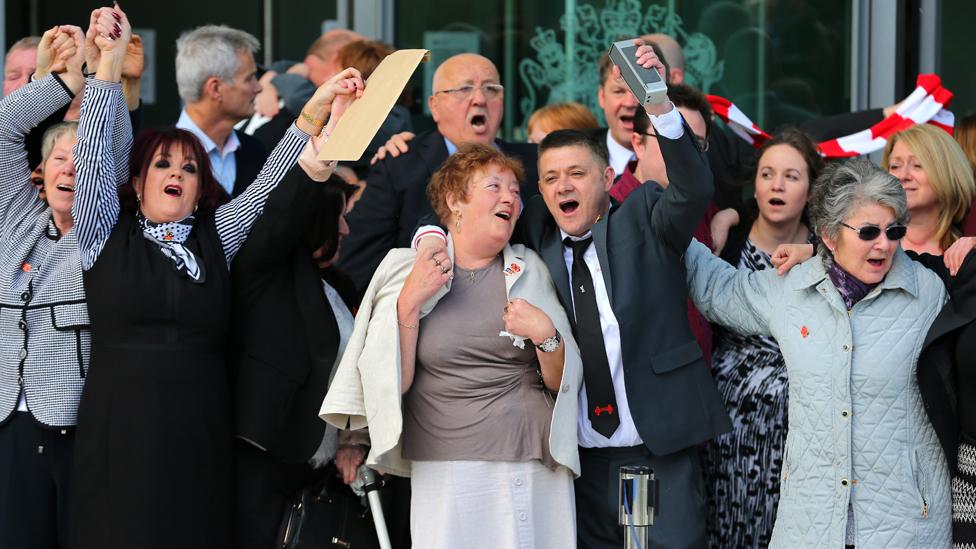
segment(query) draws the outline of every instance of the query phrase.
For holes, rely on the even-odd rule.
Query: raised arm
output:
[[[655,234],[675,251],[681,253],[688,245],[697,226],[704,217],[714,192],[713,177],[704,152],[695,144],[691,131],[686,128],[674,140],[669,133],[674,130],[665,129],[677,122],[683,126],[683,120],[675,109],[664,115],[650,118],[658,136],[657,140],[664,160],[669,182],[668,186],[656,202],[648,202],[651,226]]]
[[[725,261],[713,255],[707,247],[694,239],[684,255],[689,295],[697,308],[708,320],[744,334],[757,335],[770,335],[770,327],[775,309],[781,302],[780,296],[784,282],[772,270],[754,271],[732,267]]]
[[[357,69],[347,68],[319,87],[303,109],[298,119],[289,129],[269,157],[255,181],[238,197],[217,209],[216,216],[217,231],[229,266],[246,240],[255,222],[262,213],[268,196],[281,181],[286,173],[293,167],[311,135],[317,135],[322,131],[325,118],[329,118],[329,126],[325,128],[328,133],[334,127],[349,101],[336,101],[335,113],[330,117],[333,110],[333,103],[338,96],[360,97],[364,88],[364,84]]]
[[[62,33],[59,26],[44,33],[38,49],[39,68],[45,76],[22,87],[0,100],[0,181],[0,220],[6,223],[10,216],[21,213],[37,200],[37,191],[30,183],[30,175],[33,167],[28,164],[28,154],[25,144],[27,134],[36,126],[69,103],[83,85],[81,74],[81,54],[70,33]],[[55,47],[55,40],[62,47],[60,51]]]
[[[117,130],[119,107],[125,112],[125,101],[122,93],[121,72],[131,28],[125,14],[117,8],[101,8],[94,12],[88,33],[99,52],[98,67],[94,77],[88,80],[83,98],[75,157],[77,169],[75,198],[72,209],[83,269],[92,268],[118,219],[120,209],[117,188],[123,181],[119,181],[118,152],[114,139],[128,140],[131,147],[131,130],[124,124],[125,137]]]
[[[133,139],[131,120],[129,113],[129,97],[125,101],[117,102],[112,110],[114,119],[111,141],[111,148],[114,159],[114,166],[117,184],[122,185],[128,181],[129,171],[129,160]],[[88,29],[85,35],[85,61],[90,70],[100,66],[101,50],[96,40],[99,34],[99,22],[102,21],[106,24],[122,24],[121,19],[123,12],[107,8],[99,8],[92,11]],[[124,98],[128,92],[127,88],[136,82],[135,92],[138,96],[138,82],[142,72],[142,40],[136,35],[130,35],[123,49],[120,78]],[[87,81],[91,82],[94,78],[93,74]],[[136,108],[138,105],[138,97],[136,97]]]
[[[691,240],[695,229],[704,217],[714,192],[713,177],[704,152],[695,143],[692,133],[673,104],[666,103],[644,105],[655,131],[669,180],[668,187],[659,199],[651,201],[649,192],[644,194],[650,217],[651,228],[658,238],[679,254],[683,252]],[[656,68],[664,78],[664,65],[656,56],[652,48],[637,40],[639,47],[636,51],[637,62],[645,68]],[[614,75],[619,76],[619,69],[614,66]]]

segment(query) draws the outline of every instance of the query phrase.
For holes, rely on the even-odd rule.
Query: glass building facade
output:
[[[503,137],[524,138],[526,121],[533,110],[552,102],[574,100],[590,106],[598,117],[596,60],[615,39],[656,32],[668,33],[682,45],[686,60],[686,79],[693,85],[731,100],[766,130],[818,116],[887,105],[913,90],[918,72],[937,72],[956,97],[951,109],[959,116],[976,110],[976,68],[964,40],[976,19],[976,2],[969,0],[482,0],[262,0],[220,1],[170,0],[164,4],[131,1],[125,6],[138,29],[151,35],[149,85],[144,87],[145,121],[149,126],[174,121],[180,110],[173,77],[174,43],[180,32],[206,23],[222,23],[249,31],[263,41],[259,61],[303,58],[310,43],[326,28],[345,26],[401,48],[430,48],[433,60],[422,66],[412,81],[415,126],[421,130],[431,127],[425,104],[433,71],[441,60],[460,51],[478,52],[495,61],[506,89]],[[2,0],[4,45],[59,23],[87,20],[89,11],[102,3],[71,0]]]

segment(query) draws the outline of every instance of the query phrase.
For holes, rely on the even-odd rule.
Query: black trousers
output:
[[[624,530],[618,523],[618,502],[619,468],[625,465],[645,465],[653,469],[659,488],[659,499],[653,526],[649,530],[648,548],[665,549],[707,548],[705,521],[704,486],[697,448],[691,448],[665,456],[654,456],[644,446],[626,448],[580,448],[581,476],[575,482],[578,542],[579,549],[618,549],[624,546]]]
[[[0,548],[23,549],[54,549],[67,547],[68,512],[70,497],[70,480],[74,440],[74,428],[52,429],[42,426],[27,412],[14,412],[7,422],[0,426]]]
[[[286,508],[297,493],[305,486],[315,481],[322,472],[317,472],[307,464],[288,464],[242,440],[236,439],[234,449],[236,469],[235,549],[270,549],[275,546],[276,538]]]

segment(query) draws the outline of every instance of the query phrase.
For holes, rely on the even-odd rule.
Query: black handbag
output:
[[[334,464],[330,464],[325,471],[324,479],[305,487],[294,499],[286,510],[279,530],[277,547],[281,549],[379,549],[373,518],[365,499],[358,496],[337,476]]]

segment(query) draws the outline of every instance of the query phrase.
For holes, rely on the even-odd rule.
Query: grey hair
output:
[[[41,36],[28,36],[20,39],[13,43],[7,50],[7,54],[17,50],[28,49],[38,49],[41,40]]]
[[[819,253],[826,258],[830,258],[831,254],[822,241],[825,236],[835,241],[839,238],[842,223],[852,215],[857,208],[869,204],[875,204],[891,209],[897,223],[906,224],[909,218],[906,194],[899,180],[890,174],[879,168],[866,158],[856,158],[848,161],[830,163],[822,172],[812,190],[809,207],[809,220],[820,238]]]
[[[42,156],[42,166],[47,160],[53,149],[56,142],[64,136],[69,136],[76,139],[79,125],[78,121],[68,121],[55,124],[46,130],[42,138],[42,144],[41,148]]]
[[[216,77],[224,81],[232,81],[235,73],[240,67],[237,53],[242,51],[254,54],[260,49],[260,43],[254,36],[244,31],[221,25],[205,25],[184,34],[177,40],[176,69],[176,77],[180,98],[187,103],[195,103],[201,99],[203,84],[211,77]]]

